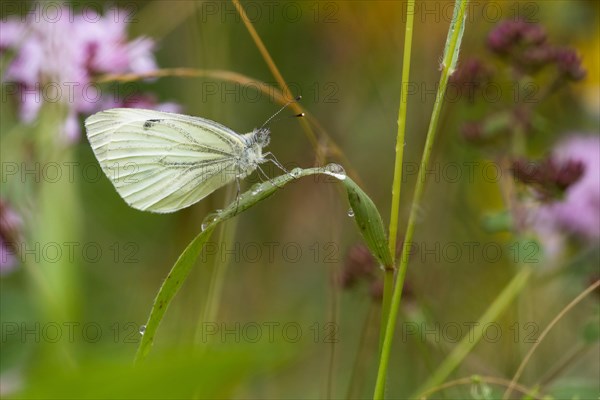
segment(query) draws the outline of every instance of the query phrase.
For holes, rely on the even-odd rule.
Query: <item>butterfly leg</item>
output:
[[[263,178],[263,174],[266,178],[266,175],[264,175],[264,171],[263,171],[259,169],[257,175],[260,181],[260,183],[264,183],[265,181],[265,179]],[[262,176],[261,174],[262,172]],[[268,177],[267,178],[268,180]]]
[[[271,179],[270,178],[264,171],[260,166],[261,165],[257,165],[258,169],[266,178],[273,186],[275,186],[280,189],[283,187],[279,185],[278,185]]]
[[[266,160],[271,162],[285,172],[289,174],[289,171],[280,163],[272,152],[267,152],[263,154],[265,155],[263,156],[269,156],[269,155],[273,158],[269,158],[267,159]]]
[[[264,182],[264,178],[266,178],[268,180],[270,180],[268,176],[260,166],[257,166],[258,176],[262,183]]]
[[[240,181],[239,174],[236,178],[237,191],[236,196],[236,207],[235,212],[237,215],[239,205],[240,191],[241,193]]]

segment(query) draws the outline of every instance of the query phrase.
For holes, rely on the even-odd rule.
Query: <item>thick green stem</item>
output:
[[[424,189],[427,170],[434,142],[445,93],[449,77],[453,72],[457,62],[465,21],[468,0],[456,0],[453,19],[448,35],[443,60],[441,77],[427,134],[425,146],[421,161],[416,185],[411,207],[408,224],[404,240],[398,273],[392,298],[379,365],[374,395],[374,399],[383,399],[384,395],[386,377],[401,299],[408,262],[408,256],[413,236],[415,225],[419,212],[422,195]],[[393,241],[392,236],[389,241]]]
[[[384,271],[384,285],[381,312],[379,347],[380,352],[381,352],[385,335],[386,326],[390,308],[394,286],[394,269],[390,269],[386,268]]]
[[[412,45],[415,0],[409,0],[407,4],[407,18],[405,32],[401,87],[399,109],[397,122],[398,126],[395,150],[395,161],[390,218],[389,229],[389,247],[390,253],[395,259],[399,214],[399,207],[401,190],[403,161],[406,125],[407,103],[408,92],[406,89],[409,83],[410,71],[410,64]],[[393,292],[394,276],[394,271],[386,266],[384,278],[384,287],[381,318],[380,351],[383,345],[383,341]]]
[[[406,125],[407,103],[408,90],[406,90],[409,83],[410,69],[410,63],[412,44],[414,13],[415,0],[409,0],[407,4],[407,16],[404,47],[400,101],[397,124],[398,124],[395,152],[395,163],[393,183],[389,231],[389,245],[390,253],[394,256],[396,252],[396,247],[398,226],[400,197],[401,191],[402,175]]]

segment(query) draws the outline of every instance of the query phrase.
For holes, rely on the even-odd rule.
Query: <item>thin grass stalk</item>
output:
[[[384,340],[381,352],[376,384],[374,394],[374,399],[379,400],[384,398],[385,384],[385,378],[387,373],[395,329],[401,302],[401,298],[408,264],[408,257],[425,184],[425,180],[435,138],[449,76],[454,72],[458,58],[464,27],[468,0],[456,0],[453,18],[448,34],[442,65],[442,71],[440,81],[428,130],[411,207],[408,224],[404,240],[398,273],[391,302]]]
[[[503,399],[508,399],[510,396],[525,367],[531,358],[533,354],[550,331],[562,318],[567,313],[587,296],[599,287],[600,287],[600,280],[597,280],[585,290],[581,293],[558,313],[556,317],[552,320],[540,335],[528,352],[519,366],[509,386],[503,396]]]
[[[232,0],[232,1],[242,20],[272,74],[276,80],[282,91],[284,96],[291,98],[292,96],[290,89],[260,37],[252,24],[239,0]],[[326,155],[320,145],[318,140],[309,123],[304,119],[300,119],[300,122],[308,139],[317,155],[317,162],[323,164],[326,159]],[[302,108],[296,103],[292,103],[291,108],[297,113],[302,113]]]
[[[415,0],[409,0],[407,4],[405,35],[402,72],[400,100],[397,124],[398,124],[395,151],[395,163],[392,190],[392,196],[389,229],[389,247],[390,253],[395,259],[399,214],[399,208],[401,189],[405,140],[407,105],[408,92],[406,89],[408,86],[410,74],[410,66],[414,20],[414,14]],[[384,287],[382,305],[380,336],[380,352],[383,344],[388,317],[393,291],[395,262],[390,268],[386,266],[384,273]]]
[[[424,392],[430,388],[436,386],[441,385],[444,381],[460,364],[480,340],[484,333],[484,328],[498,319],[498,318],[514,300],[526,285],[532,274],[532,269],[528,266],[523,266],[504,289],[496,298],[479,319],[468,335],[465,335],[457,345],[423,385],[417,390],[417,394]]]

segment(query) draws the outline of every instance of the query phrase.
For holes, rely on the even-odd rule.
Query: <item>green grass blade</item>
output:
[[[155,300],[135,357],[136,363],[146,357],[152,345],[156,331],[171,301],[182,285],[185,280],[188,276],[204,245],[210,237],[214,228],[212,227],[198,234],[181,254],[171,270],[160,288]]]
[[[197,235],[181,254],[163,283],[156,297],[135,358],[136,363],[143,360],[150,351],[157,329],[170,303],[188,276],[205,244],[218,224],[227,220],[250,208],[274,194],[279,189],[292,181],[302,177],[318,174],[324,174],[333,176],[343,182],[347,191],[350,204],[355,214],[355,219],[361,233],[374,257],[385,265],[391,265],[392,259],[388,250],[388,245],[381,217],[371,199],[349,178],[343,173],[343,169],[335,164],[330,164],[323,168],[295,169],[290,173],[279,176],[267,182],[260,183],[253,186],[225,209],[217,213],[209,214],[202,224],[202,232]]]
[[[388,243],[382,219],[376,207],[372,201],[368,196],[355,182],[348,178],[343,181],[346,188],[350,205],[354,213],[355,220],[360,231],[368,247],[373,255],[383,267],[391,268],[393,264],[392,256],[389,250]]]
[[[385,384],[400,305],[408,263],[408,254],[411,245],[424,188],[432,150],[434,144],[446,89],[450,75],[454,72],[465,26],[468,0],[455,0],[453,21],[450,26],[442,63],[442,71],[434,105],[419,169],[417,181],[414,192],[400,260],[389,312],[384,339],[381,351],[376,384],[373,396],[374,400],[380,400],[384,398]]]

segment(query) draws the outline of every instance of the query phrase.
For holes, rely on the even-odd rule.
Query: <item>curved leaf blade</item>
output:
[[[347,192],[350,205],[354,213],[355,220],[368,248],[381,265],[387,269],[393,268],[393,260],[390,253],[388,245],[388,241],[382,219],[375,205],[369,197],[355,182],[347,178],[344,182]]]
[[[250,208],[274,194],[279,189],[292,181],[302,177],[318,174],[324,174],[333,176],[342,181],[347,191],[350,204],[354,211],[357,224],[361,233],[374,257],[384,265],[391,266],[392,260],[389,251],[381,217],[371,199],[349,178],[345,177],[341,179],[341,174],[333,171],[326,166],[325,168],[294,169],[291,173],[279,176],[267,182],[260,183],[253,186],[225,209],[218,213],[209,214],[202,225],[202,232],[197,235],[181,254],[164,281],[156,297],[135,357],[135,363],[139,362],[145,358],[151,349],[156,332],[169,305],[192,269],[205,244],[218,224],[227,220]]]

